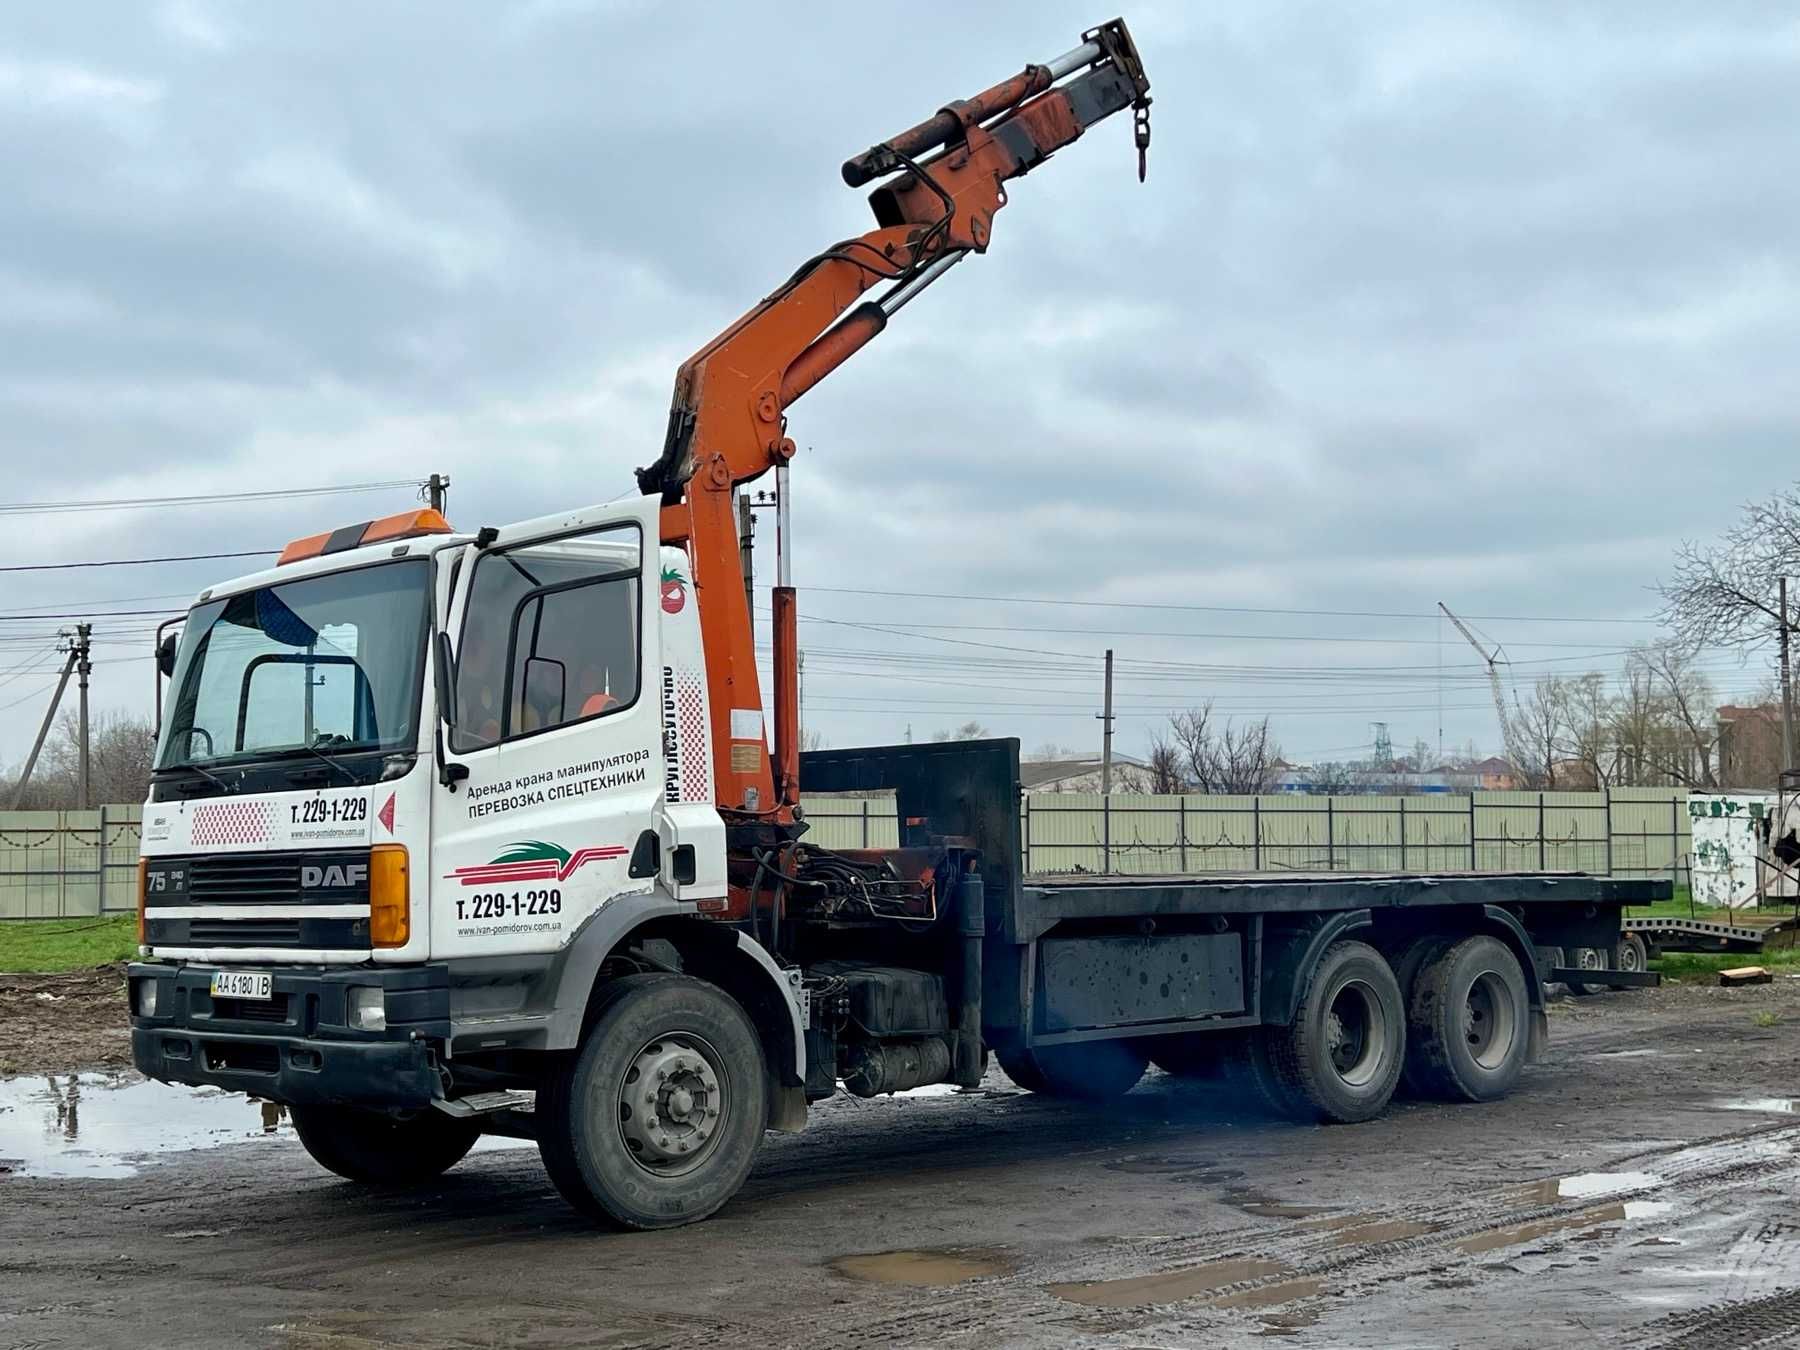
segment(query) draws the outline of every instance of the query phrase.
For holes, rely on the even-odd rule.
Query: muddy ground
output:
[[[0,974],[0,1076],[73,1069],[128,1066],[132,1063],[127,1012],[127,986],[124,962],[54,974]]]
[[[132,1093],[176,1093],[120,1074],[81,1078],[78,1123],[65,1077],[0,1083],[0,1136],[45,1159],[102,1129],[88,1159],[125,1175],[99,1180],[0,1174],[0,1346],[642,1347],[943,1345],[1144,1347],[1293,1345],[1415,1347],[1800,1345],[1800,1023],[1800,980],[1743,990],[1669,989],[1556,1004],[1552,1054],[1508,1101],[1484,1107],[1402,1104],[1364,1127],[1302,1128],[1253,1119],[1204,1088],[1155,1075],[1109,1110],[1077,1109],[1018,1092],[995,1071],[983,1092],[828,1104],[802,1136],[772,1136],[746,1191],[711,1223],[650,1236],[598,1233],[562,1207],[529,1146],[478,1151],[436,1186],[407,1195],[365,1193],[316,1170],[283,1125],[262,1137],[255,1107],[215,1093],[159,1099],[165,1122],[212,1119],[206,1150],[124,1158],[157,1137],[157,1118],[106,1113]]]

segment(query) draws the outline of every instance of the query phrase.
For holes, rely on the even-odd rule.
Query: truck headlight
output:
[[[349,1027],[364,1031],[384,1031],[387,1026],[385,1011],[384,991],[380,988],[367,986],[350,986],[347,991],[347,1015]]]
[[[135,985],[136,1001],[136,1012],[143,1017],[156,1017],[158,1008],[158,990],[159,982],[153,978],[138,980]]]

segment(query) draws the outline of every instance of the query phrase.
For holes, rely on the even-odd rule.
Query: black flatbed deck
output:
[[[1084,874],[1033,875],[1022,878],[1013,931],[1020,936],[1041,933],[1058,922],[1074,919],[1249,913],[1300,913],[1402,907],[1539,904],[1624,906],[1648,904],[1671,897],[1672,882],[1658,878],[1627,878],[1576,872],[1445,872],[1425,873],[1375,872],[1272,872],[1146,876],[1115,876]]]

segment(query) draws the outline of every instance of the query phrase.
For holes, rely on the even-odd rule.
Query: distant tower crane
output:
[[[1507,714],[1505,700],[1497,667],[1502,657],[1502,648],[1497,644],[1490,653],[1464,622],[1440,601],[1437,606],[1482,658],[1486,664],[1497,717],[1507,758],[1517,772],[1528,762],[1528,757],[1519,745],[1512,721]]]

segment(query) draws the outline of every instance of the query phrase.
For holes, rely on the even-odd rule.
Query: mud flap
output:
[[[1537,1062],[1545,1056],[1548,1048],[1548,1022],[1546,1012],[1542,1004],[1532,1007],[1527,1052],[1527,1062]]]
[[[807,1118],[807,1106],[804,1088],[783,1086],[771,1074],[768,1085],[768,1112],[767,1129],[787,1133],[797,1133],[804,1129]]]

